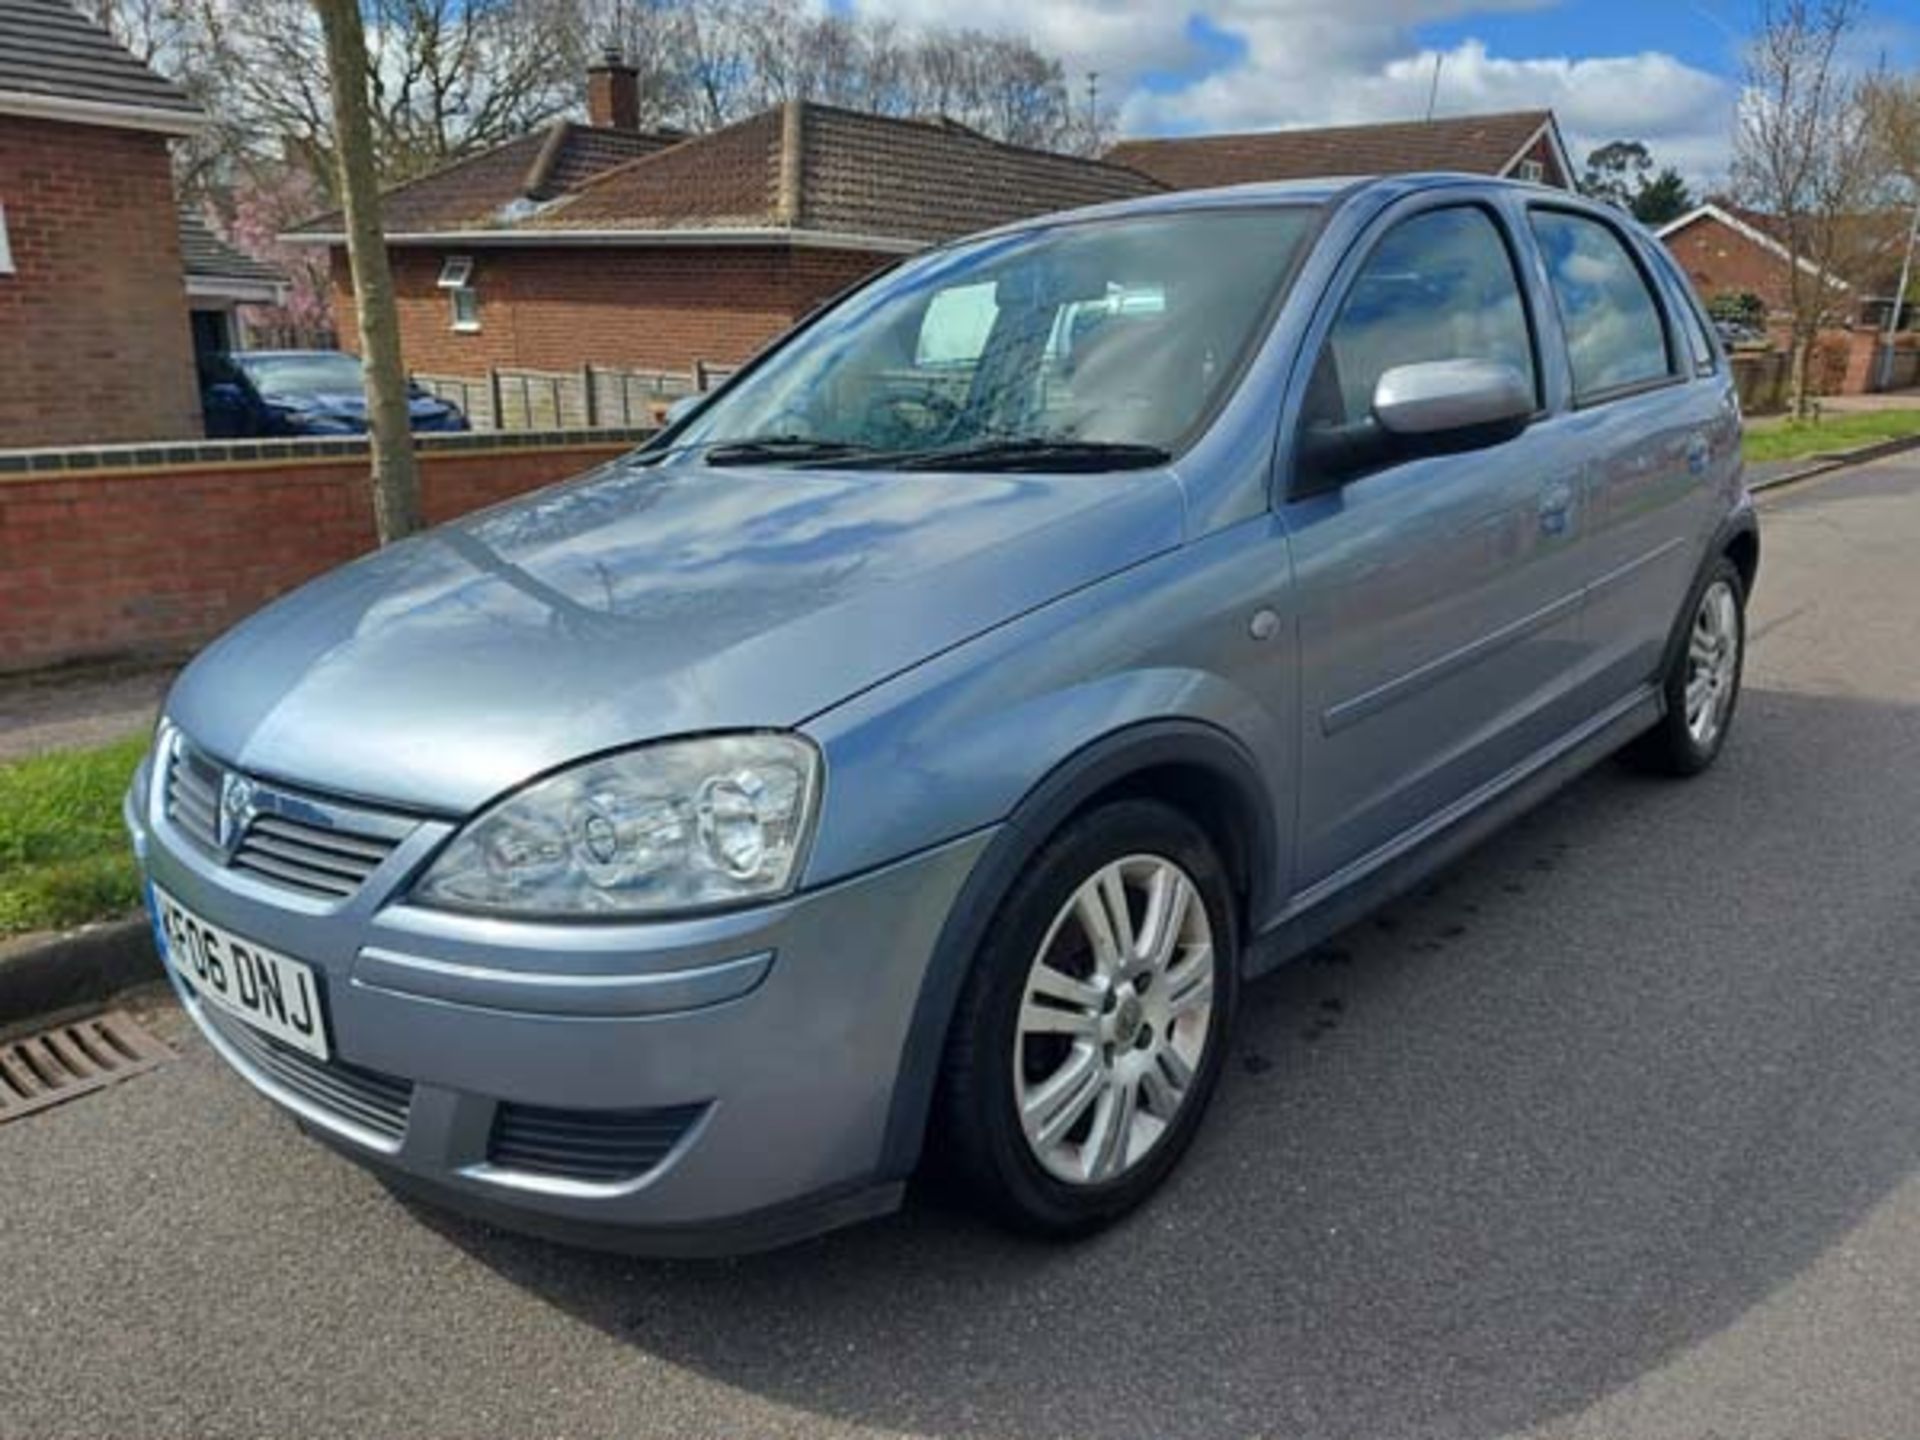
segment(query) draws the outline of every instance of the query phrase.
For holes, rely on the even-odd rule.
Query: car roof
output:
[[[1570,208],[1607,210],[1573,192],[1528,182],[1463,172],[1415,172],[1389,175],[1330,176],[1304,180],[1251,182],[1203,189],[1173,191],[1049,214],[1005,225],[980,233],[999,236],[1071,222],[1244,206],[1303,205],[1326,206],[1369,195],[1382,203],[1421,191],[1470,186],[1480,190],[1506,190],[1549,198]]]

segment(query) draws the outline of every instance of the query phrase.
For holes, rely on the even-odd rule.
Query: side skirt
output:
[[[1533,807],[1659,721],[1664,716],[1664,697],[1660,688],[1646,684],[1557,744],[1491,781],[1413,829],[1306,890],[1248,946],[1242,972],[1254,978],[1299,955],[1415,885]]]

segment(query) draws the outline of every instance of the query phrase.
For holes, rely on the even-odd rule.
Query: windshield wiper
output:
[[[874,447],[855,442],[839,441],[792,435],[769,435],[728,441],[711,442],[706,449],[703,461],[710,466],[745,465],[767,463],[827,461],[870,453]]]
[[[1173,458],[1167,448],[1147,443],[1090,440],[1059,436],[1036,436],[990,440],[967,445],[889,456],[884,461],[895,469],[1036,470],[1071,472],[1092,472],[1153,467],[1167,463]]]

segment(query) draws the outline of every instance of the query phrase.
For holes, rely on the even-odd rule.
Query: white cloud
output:
[[[1416,118],[1424,113],[1436,54],[1416,39],[1421,25],[1552,4],[1555,0],[1213,0],[1201,7],[1142,0],[973,0],[960,12],[947,0],[855,0],[862,9],[916,24],[965,24],[1022,34],[1061,59],[1075,76],[1099,69],[1103,92],[1119,101],[1122,131],[1133,134],[1250,129]],[[1620,138],[1643,140],[1661,163],[1672,163],[1698,183],[1723,176],[1730,142],[1733,84],[1661,52],[1515,58],[1491,54],[1480,41],[1469,40],[1443,53],[1438,112],[1454,113],[1549,106],[1556,110],[1577,163],[1591,146]],[[1225,68],[1199,73],[1206,59],[1190,38],[1189,21],[1197,16],[1236,42],[1243,56]],[[1165,88],[1142,89],[1139,77],[1153,73],[1194,76]]]

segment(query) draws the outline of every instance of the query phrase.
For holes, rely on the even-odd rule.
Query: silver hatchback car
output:
[[[923,253],[812,318],[643,449],[599,471],[368,556],[278,602],[213,644],[181,677],[125,807],[171,976],[215,1051],[310,1130],[402,1187],[509,1225],[586,1243],[683,1254],[763,1247],[889,1210],[922,1166],[940,1169],[1008,1222],[1062,1236],[1105,1224],[1149,1195],[1191,1142],[1220,1072],[1240,983],[1313,944],[1611,751],[1679,776],[1711,764],[1732,719],[1758,548],[1729,367],[1684,280],[1656,242],[1618,213],[1557,192],[1464,177],[1422,176],[1183,194],[1042,219]]]

